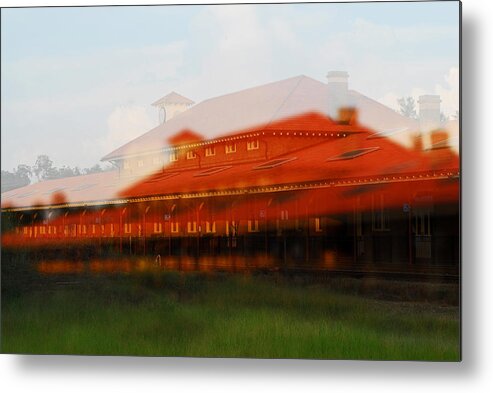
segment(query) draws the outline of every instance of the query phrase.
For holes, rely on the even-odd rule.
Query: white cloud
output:
[[[112,111],[107,120],[108,132],[106,138],[103,139],[103,144],[104,150],[108,153],[124,144],[141,135],[156,125],[152,120],[146,107],[137,106],[131,105],[133,106],[119,106]]]
[[[451,67],[448,72],[444,77],[445,83],[446,85],[437,84],[435,88],[435,93],[441,96],[442,104],[442,110],[446,116],[454,115],[457,110],[459,110],[459,98],[460,94],[459,77],[459,69],[456,67]]]
[[[378,99],[379,102],[396,110],[399,109],[397,102],[398,98],[409,96],[413,97],[416,103],[416,109],[418,113],[418,104],[419,96],[427,94],[435,94],[440,96],[441,100],[441,111],[448,117],[455,114],[459,107],[459,96],[460,92],[459,87],[459,69],[456,67],[450,67],[447,73],[443,77],[445,84],[436,84],[433,89],[427,89],[423,87],[413,87],[410,91],[399,94],[394,91],[388,92]]]
[[[123,98],[135,96],[138,90],[145,86],[177,76],[179,68],[183,65],[185,45],[181,40],[167,44],[108,50],[75,55],[42,56],[3,63],[4,71],[2,77],[9,81],[9,85],[4,94],[13,105],[21,105],[44,113],[48,111],[69,110],[86,105],[117,103],[122,101],[122,92],[126,92]]]
[[[190,61],[200,61],[199,72],[183,80],[178,87],[181,91],[194,91],[194,99],[203,99],[241,89],[269,81],[271,77],[271,61],[272,57],[271,44],[271,38],[265,27],[259,20],[255,6],[245,5],[240,6],[226,5],[205,7],[192,24],[193,35],[202,38],[194,43],[200,43],[204,46],[195,48],[196,52],[190,53]]]
[[[7,82],[2,88],[2,143],[2,166],[12,167],[22,162],[34,162],[37,154],[47,154],[61,165],[91,166],[117,144],[146,131],[155,124],[149,120],[150,114],[144,116],[144,111],[135,108],[147,106],[162,94],[161,86],[176,77],[184,61],[185,44],[180,41],[160,45],[144,46],[136,48],[116,49],[73,55],[42,56],[10,62],[2,59],[2,82]],[[27,154],[22,147],[27,144],[32,146]],[[142,122],[137,130],[135,124],[138,120]],[[126,126],[122,123],[125,119],[130,123]],[[109,115],[111,119],[107,126],[106,121]],[[107,128],[110,134],[105,134]]]
[[[69,160],[59,164],[86,165],[155,125],[151,102],[173,90],[196,101],[304,73],[323,81],[328,69],[342,69],[350,72],[350,87],[372,97],[381,97],[380,101],[396,109],[396,99],[402,96],[436,92],[441,95],[445,113],[453,113],[458,105],[458,72],[450,58],[450,49],[443,50],[449,57],[435,54],[416,56],[425,44],[432,42],[430,48],[439,47],[442,40],[456,40],[457,29],[437,26],[391,27],[359,18],[341,27],[332,27],[339,22],[337,13],[306,12],[300,13],[295,9],[276,9],[267,14],[254,5],[204,6],[193,19],[186,21],[188,29],[182,40],[170,42],[163,36],[161,43],[130,48],[113,47],[91,52],[26,58],[15,62],[2,59],[2,97],[3,110],[2,129],[13,147],[16,134],[29,135],[29,143],[34,146],[67,146],[63,151],[72,152],[70,146],[77,144],[83,157],[66,154]],[[2,148],[2,164],[16,165],[16,148]],[[101,141],[96,147],[91,141]]]
[[[429,91],[433,91],[435,85],[455,62],[450,56],[451,51],[447,49],[440,53],[440,49],[449,42],[457,41],[457,28],[438,26],[393,26],[378,24],[359,18],[357,19],[343,31],[337,31],[328,35],[324,43],[314,51],[315,56],[305,59],[308,64],[319,64],[326,69],[337,69],[349,71],[350,77],[350,87],[360,91],[372,97],[379,97],[383,99],[386,94],[392,93],[398,96],[408,95],[412,88],[417,86]],[[322,72],[322,67],[318,73]]]

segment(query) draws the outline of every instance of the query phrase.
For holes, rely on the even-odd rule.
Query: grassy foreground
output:
[[[457,307],[405,302],[391,302],[345,294],[325,286],[302,284],[293,280],[284,280],[267,277],[223,275],[210,277],[195,274],[161,273],[110,276],[72,277],[77,282],[44,282],[28,292],[2,292],[2,353],[116,355],[233,357],[413,360],[459,360],[459,316]]]

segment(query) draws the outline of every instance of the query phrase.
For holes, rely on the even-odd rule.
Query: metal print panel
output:
[[[1,264],[2,306],[1,347],[3,353],[107,355],[460,361],[460,155],[459,68],[460,2],[432,2],[282,4],[31,8],[2,8],[2,83]]]

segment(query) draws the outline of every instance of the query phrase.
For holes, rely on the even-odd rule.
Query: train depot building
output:
[[[59,255],[65,250],[78,250],[85,255],[136,255],[162,259],[167,266],[197,270],[223,269],[374,270],[398,272],[427,272],[458,274],[460,257],[460,175],[458,147],[447,127],[439,122],[440,100],[435,96],[423,96],[420,100],[421,120],[408,119],[364,96],[347,89],[347,73],[331,72],[326,84],[302,76],[211,99],[198,104],[174,92],[155,102],[160,112],[161,125],[102,158],[113,163],[116,169],[109,172],[40,182],[2,194],[2,248],[33,248],[47,255]]]

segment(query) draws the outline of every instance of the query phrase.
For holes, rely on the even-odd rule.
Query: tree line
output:
[[[39,155],[35,161],[34,165],[20,164],[11,171],[1,170],[1,191],[4,192],[17,188],[25,186],[35,182],[90,174],[104,172],[112,169],[112,166],[102,166],[98,164],[88,168],[83,168],[66,166],[58,167],[54,166],[53,162],[48,155]]]
[[[399,113],[406,117],[418,120],[418,114],[416,108],[416,103],[413,97],[402,97],[397,100],[399,107]],[[440,121],[443,123],[450,119],[444,113],[440,113]],[[459,111],[457,110],[451,117],[451,119],[459,119]]]

